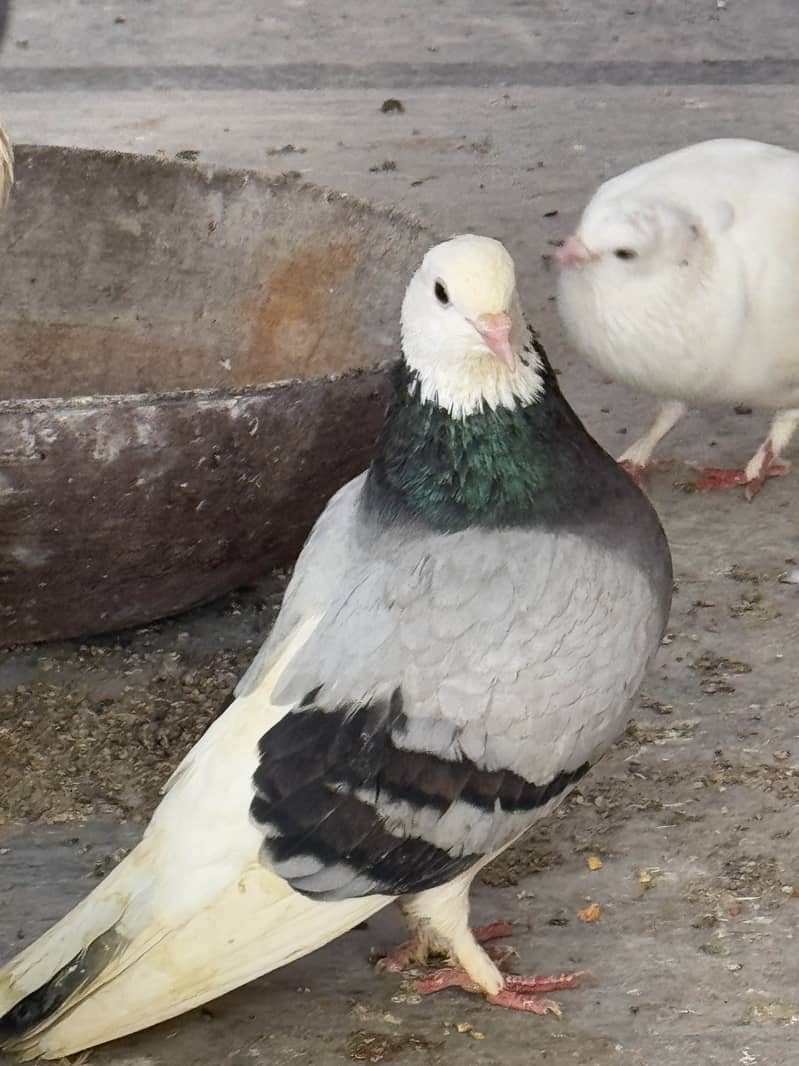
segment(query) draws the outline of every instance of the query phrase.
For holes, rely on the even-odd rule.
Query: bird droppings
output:
[[[351,1009],[351,1013],[362,1022],[376,1022],[398,1026],[402,1024],[402,1019],[398,1017],[390,1012],[378,1011],[369,1008],[361,1003],[356,1003]]]
[[[266,156],[273,156],[289,154],[305,154],[307,149],[303,147],[298,147],[291,143],[288,143],[276,148],[270,148],[266,150]]]
[[[397,170],[397,164],[395,160],[387,159],[381,163],[370,166],[368,170],[372,173],[389,172]]]
[[[704,678],[700,683],[701,691],[708,695],[727,694],[735,692],[735,687],[728,681],[723,678],[717,677]]]
[[[694,736],[698,727],[698,720],[679,721],[663,725],[655,724],[643,725],[636,721],[631,721],[626,728],[627,735],[633,737],[642,744],[661,744],[672,741],[689,739]]]
[[[729,610],[732,617],[743,617],[749,623],[755,625],[761,625],[781,616],[781,612],[766,602],[759,587],[742,593],[738,602],[730,605]]]
[[[752,667],[750,663],[739,660],[732,660],[709,651],[704,651],[698,657],[689,663],[690,668],[707,672],[718,672],[740,674],[751,673]]]
[[[760,583],[764,576],[733,563],[725,572],[726,576],[735,581],[742,582]]]
[[[799,1022],[799,1004],[782,1001],[770,1001],[760,998],[760,1001],[753,1004],[746,1009],[741,1019],[741,1024],[757,1024],[766,1025],[770,1024],[787,1025],[793,1025]]]
[[[400,114],[405,112],[405,108],[403,102],[397,98],[387,98],[381,103],[380,111],[385,114]]]
[[[365,1030],[357,1030],[348,1037],[345,1047],[345,1053],[351,1061],[358,1062],[378,1063],[394,1061],[409,1052],[429,1052],[441,1046],[442,1041],[434,1041],[423,1035],[413,1034],[394,1035]]]
[[[672,713],[674,708],[672,704],[664,703],[651,697],[648,693],[642,692],[639,698],[639,704],[644,709],[650,710],[654,713],[661,716],[666,716]],[[666,638],[661,643],[663,644]],[[671,641],[666,642],[671,644]]]

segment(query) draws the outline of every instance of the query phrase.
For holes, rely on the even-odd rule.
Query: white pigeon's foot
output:
[[[711,491],[740,486],[745,486],[745,498],[750,501],[757,495],[768,478],[785,476],[790,469],[790,463],[774,456],[772,443],[768,438],[745,468],[728,469],[711,467],[699,468],[700,478],[695,487],[700,491]]]
[[[448,947],[431,942],[425,935],[419,934],[401,945],[393,952],[381,959],[377,964],[378,968],[387,972],[400,972],[415,964],[426,964],[430,957],[446,957],[449,953]],[[506,921],[496,921],[471,930],[478,943],[484,944],[492,940],[506,937],[512,935],[512,925]],[[500,966],[516,954],[515,949],[508,947],[490,947],[485,949],[488,954]]]
[[[745,468],[746,482],[745,496],[749,501],[759,492],[767,478],[785,476],[790,468],[790,463],[779,458],[775,453],[775,448],[770,436],[761,446]]]
[[[489,1003],[510,1009],[539,1014],[553,1013],[560,1016],[561,1010],[557,1003],[544,997],[541,993],[578,988],[583,977],[589,976],[586,971],[543,976],[529,976],[505,975],[503,987],[495,994],[485,996]],[[460,967],[449,967],[437,971],[416,983],[416,990],[423,995],[431,994],[447,988],[456,987],[478,994],[484,990]]]

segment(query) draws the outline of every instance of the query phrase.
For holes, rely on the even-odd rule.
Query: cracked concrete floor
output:
[[[678,589],[667,639],[627,735],[560,812],[477,885],[473,905],[478,918],[511,917],[520,970],[588,968],[594,979],[580,991],[560,994],[563,1017],[540,1019],[500,1011],[455,991],[415,1003],[398,978],[374,975],[368,956],[396,940],[400,925],[390,911],[318,953],[178,1020],[92,1053],[99,1066],[219,1062],[436,1064],[540,1062],[555,1066],[780,1066],[794,1063],[799,967],[793,941],[799,904],[799,839],[794,828],[799,779],[796,588],[779,580],[799,551],[795,476],[771,483],[751,505],[736,495],[700,496],[684,491],[691,472],[681,464],[654,479],[652,492],[672,543]],[[298,171],[307,179],[414,211],[443,232],[473,229],[504,238],[519,262],[523,301],[561,373],[568,397],[596,436],[615,454],[648,423],[652,403],[600,380],[566,350],[554,309],[550,243],[566,233],[594,185],[605,176],[672,147],[713,135],[747,135],[796,147],[796,18],[792,1],[682,0],[669,5],[641,0],[501,2],[490,13],[468,0],[430,6],[232,2],[196,3],[189,14],[162,0],[138,4],[31,0],[15,12],[0,66],[0,105],[14,138],[151,152],[196,149],[204,162]],[[141,831],[158,780],[178,760],[207,710],[189,692],[221,689],[245,662],[269,625],[279,585],[271,582],[200,611],[118,638],[0,652],[0,751],[8,766],[13,746],[55,700],[70,708],[63,730],[46,733],[51,767],[81,758],[78,784],[30,769],[27,792],[0,795],[0,957],[32,939],[83,895]],[[768,414],[721,410],[692,415],[675,430],[663,451],[682,460],[733,462],[750,456],[766,428]],[[102,736],[134,703],[142,726],[130,731],[128,764],[106,777]],[[402,98],[405,113],[385,115],[378,108],[387,96]],[[600,921],[588,925],[576,917],[591,901],[600,904]],[[113,687],[135,659],[133,694]],[[169,708],[153,727],[149,699]]]

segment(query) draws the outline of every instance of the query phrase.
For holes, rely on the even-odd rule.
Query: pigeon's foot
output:
[[[753,499],[759,492],[768,478],[785,476],[790,468],[790,463],[774,456],[772,444],[768,439],[761,447],[746,468],[730,469],[710,467],[699,469],[700,478],[695,487],[701,491],[712,491],[745,485],[745,496],[747,500]]]
[[[421,932],[378,962],[378,968],[388,972],[400,972],[415,964],[425,964],[430,957],[447,957],[449,948],[430,941]],[[474,928],[472,932],[478,943],[485,944],[491,940],[503,938],[511,935],[512,929],[511,923],[506,921],[496,921],[491,923]],[[492,946],[485,949],[491,958],[500,966],[517,953],[511,946],[500,947]]]
[[[696,468],[700,478],[695,484],[695,488],[700,491],[712,491],[736,487],[746,484],[746,474],[743,468],[731,469],[712,467]]]
[[[619,464],[631,478],[639,488],[645,488],[645,478],[646,466],[629,460],[620,460]]]
[[[775,456],[774,444],[769,436],[761,446],[745,468],[746,482],[745,496],[749,500],[753,499],[768,478],[785,476],[790,468],[790,463]]]
[[[560,1015],[561,1011],[557,1003],[544,997],[543,993],[577,988],[587,973],[583,971],[544,976],[529,976],[505,975],[503,987],[495,994],[485,996],[489,1003],[507,1008],[541,1015],[549,1013]],[[484,990],[460,967],[448,967],[437,971],[416,983],[416,990],[423,995],[431,994],[447,988],[457,987],[477,994]]]
[[[674,460],[653,460],[643,464],[638,463],[628,459],[620,459],[619,464],[638,486],[642,489],[646,487],[646,476],[649,471],[666,471],[671,469],[673,465]]]

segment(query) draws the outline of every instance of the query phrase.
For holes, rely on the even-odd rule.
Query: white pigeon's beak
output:
[[[513,371],[515,367],[515,356],[510,340],[510,334],[512,323],[510,314],[504,313],[482,314],[473,323],[488,348],[498,357],[508,370]]]
[[[557,251],[556,256],[558,262],[562,267],[581,266],[599,257],[591,252],[580,238],[576,236],[570,236]]]

